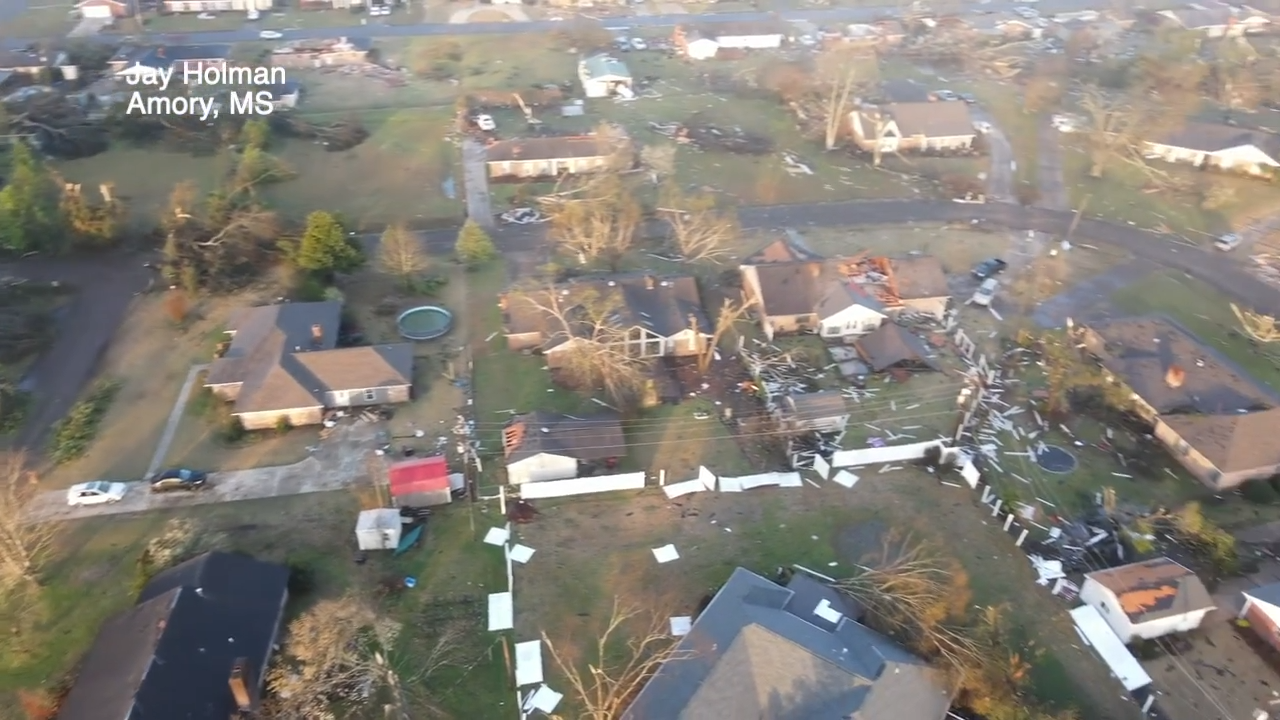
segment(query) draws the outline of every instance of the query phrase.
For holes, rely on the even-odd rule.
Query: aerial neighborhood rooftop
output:
[[[0,9],[0,517],[1,717],[81,720],[459,718],[493,720],[853,720],[1267,720],[1280,712],[1280,205],[1280,1],[1123,4],[1070,0],[872,7],[838,0],[798,0],[785,7],[567,0],[438,5],[381,0],[301,3],[83,0],[73,6]]]

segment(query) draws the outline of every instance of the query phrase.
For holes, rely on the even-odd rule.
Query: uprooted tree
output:
[[[1272,343],[1280,341],[1280,325],[1275,317],[1252,312],[1241,308],[1234,303],[1230,307],[1240,325],[1241,331],[1250,338],[1261,343]]]
[[[56,530],[51,522],[33,522],[29,514],[31,500],[38,489],[36,476],[27,466],[23,453],[8,453],[0,463],[0,599],[11,597],[14,593],[40,586],[40,570],[51,555]]]
[[[542,318],[546,328],[547,346],[556,348],[554,369],[558,379],[583,391],[601,390],[618,406],[631,406],[637,402],[646,382],[647,362],[632,350],[639,339],[636,328],[627,327],[622,321],[624,305],[621,295],[614,287],[606,291],[584,284],[509,293],[504,300],[508,312],[525,313]]]
[[[1084,137],[1090,163],[1089,176],[1100,179],[1114,163],[1119,162],[1138,169],[1150,180],[1162,184],[1173,184],[1173,178],[1167,173],[1146,163],[1145,139],[1162,127],[1167,111],[1142,96],[1112,96],[1095,87],[1084,87],[1079,104],[1090,122]]]
[[[1071,720],[1076,716],[1069,712],[1056,714],[1036,708],[1026,690],[1037,651],[1033,643],[1024,641],[1003,622],[1000,609],[988,607],[973,615],[969,612],[970,594],[967,575],[959,563],[945,558],[928,545],[891,534],[885,537],[879,553],[857,568],[854,576],[835,582],[835,587],[868,608],[870,625],[900,640],[933,663],[956,693],[956,703],[985,717],[1003,720]]]
[[[615,597],[611,614],[603,630],[599,632],[587,656],[580,659],[560,647],[543,631],[542,638],[547,650],[569,686],[570,702],[579,706],[575,720],[618,720],[644,685],[667,662],[692,656],[677,648],[677,643],[670,633],[668,616],[655,612],[644,612],[635,606],[625,605]]]
[[[847,47],[837,47],[823,53],[818,59],[817,82],[816,90],[822,98],[823,139],[825,149],[831,150],[837,147],[846,128],[856,95],[860,90],[874,82],[877,76],[877,64],[874,56],[859,49]]]
[[[665,188],[659,214],[668,225],[675,251],[687,262],[709,261],[716,262],[730,254],[739,235],[740,228],[735,209],[723,206],[716,196],[708,193],[687,194],[672,184]]]
[[[643,210],[636,194],[633,182],[615,173],[606,173],[586,180],[581,186],[541,199],[542,209],[549,221],[549,237],[562,251],[576,258],[583,264],[601,262],[614,271],[618,268],[624,256],[632,249],[636,234],[643,219]]]
[[[229,197],[218,191],[202,197],[191,183],[180,183],[172,192],[168,205],[159,222],[165,237],[161,270],[170,285],[179,285],[192,294],[202,291],[222,292],[239,289],[253,280],[273,256],[281,225],[276,215],[247,196]]]
[[[269,720],[336,717],[335,708],[361,708],[382,702],[385,717],[394,720],[443,717],[443,713],[425,690],[429,678],[443,667],[461,662],[466,626],[457,622],[442,623],[412,654],[398,651],[400,635],[406,630],[401,624],[381,616],[372,600],[352,594],[321,601],[290,623],[281,655],[267,673],[269,696],[264,703],[263,716]]]
[[[706,373],[715,357],[719,345],[736,329],[738,322],[745,318],[750,309],[750,305],[743,300],[725,299],[715,316],[714,327],[711,336],[707,341],[698,356],[698,369],[700,373]]]

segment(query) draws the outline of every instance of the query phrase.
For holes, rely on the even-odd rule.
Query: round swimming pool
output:
[[[1036,463],[1047,472],[1057,474],[1064,474],[1069,473],[1076,469],[1077,459],[1071,452],[1059,446],[1053,445],[1046,445],[1036,453]]]
[[[430,340],[438,338],[444,335],[451,329],[453,321],[452,314],[446,309],[436,306],[421,306],[407,310],[400,314],[397,320],[397,326],[402,336],[411,340]]]

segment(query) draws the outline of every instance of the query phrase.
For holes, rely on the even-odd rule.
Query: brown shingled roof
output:
[[[891,262],[899,298],[906,300],[947,297],[950,292],[945,272],[940,260],[933,256],[923,255],[893,259]]]
[[[534,160],[548,160],[602,157],[614,154],[625,140],[612,140],[593,135],[587,136],[517,138],[492,143],[486,149],[487,162],[500,162]]]
[[[1189,445],[1211,462],[1221,472],[1226,473],[1280,465],[1280,445],[1273,440],[1280,429],[1280,408],[1256,412],[1215,415],[1168,415],[1161,418],[1166,425],[1175,432]]]
[[[1214,608],[1215,604],[1206,587],[1191,570],[1168,558],[1162,557],[1091,573],[1086,576],[1114,593],[1127,617],[1136,624],[1173,616]]]

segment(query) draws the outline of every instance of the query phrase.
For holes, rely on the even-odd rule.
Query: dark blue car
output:
[[[173,469],[160,472],[151,477],[149,483],[151,492],[192,491],[200,489],[206,486],[208,477],[207,473],[186,469]]]

